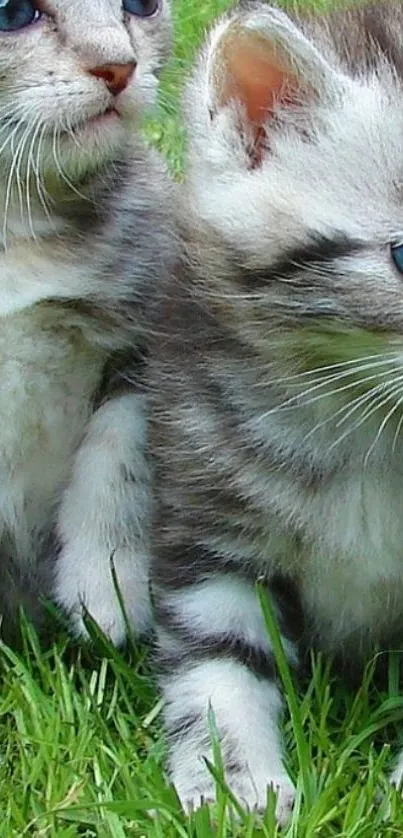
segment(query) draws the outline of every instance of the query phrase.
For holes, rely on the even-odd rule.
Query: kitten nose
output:
[[[92,75],[105,81],[105,83],[109,90],[116,96],[126,88],[136,68],[136,62],[133,62],[121,64],[107,64],[98,66],[90,69],[89,71]]]

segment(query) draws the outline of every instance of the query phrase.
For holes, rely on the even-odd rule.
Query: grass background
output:
[[[156,692],[147,648],[129,648],[123,656],[98,637],[92,651],[76,648],[63,635],[51,649],[42,652],[32,631],[26,626],[23,652],[16,654],[0,646],[0,837],[62,838],[124,838],[128,836],[156,838],[226,838],[276,835],[273,796],[269,794],[267,812],[263,818],[245,813],[235,822],[228,811],[228,795],[218,782],[217,805],[212,811],[205,806],[189,818],[182,815],[175,793],[164,778],[164,741],[161,729],[161,703]],[[289,685],[284,726],[289,771],[298,786],[297,801],[292,820],[282,834],[294,838],[328,838],[383,838],[403,835],[403,805],[386,780],[403,726],[403,699],[399,694],[399,661],[396,655],[389,655],[387,686],[379,692],[369,667],[359,689],[351,693],[331,675],[328,662],[318,659],[313,662],[311,680],[297,697]],[[176,60],[164,79],[162,114],[148,126],[148,135],[166,155],[174,172],[179,172],[184,139],[176,117],[177,94],[197,44],[209,22],[228,5],[228,0],[175,0]]]

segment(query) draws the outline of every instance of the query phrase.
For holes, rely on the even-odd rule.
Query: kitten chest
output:
[[[326,490],[311,503],[307,523],[313,536],[310,548],[302,558],[300,579],[303,600],[321,647],[334,651],[351,639],[364,650],[376,643],[401,636],[403,642],[403,499],[401,470],[392,463],[386,469],[385,460],[363,474],[360,469],[339,475]]]
[[[63,484],[69,477],[73,453],[82,438],[92,407],[93,396],[99,382],[103,364],[103,356],[87,342],[80,329],[64,328],[62,308],[57,315],[49,306],[47,310],[38,306],[0,319],[0,524],[14,531],[19,525],[17,521],[23,517],[29,529],[43,525],[50,508]]]

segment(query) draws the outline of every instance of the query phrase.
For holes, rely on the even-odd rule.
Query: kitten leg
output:
[[[148,578],[149,553],[147,537],[147,522],[149,510],[149,473],[145,455],[146,439],[146,422],[144,396],[127,392],[103,404],[93,415],[85,438],[77,453],[71,481],[62,500],[58,527],[62,548],[56,567],[55,596],[60,605],[70,614],[74,632],[78,635],[85,635],[85,629],[82,617],[83,605],[115,644],[124,643],[126,631],[124,616],[117,596],[111,570],[112,559],[128,619],[134,630],[139,633],[147,628],[150,620],[150,608]]]
[[[284,824],[293,806],[294,788],[283,766],[281,739],[278,726],[281,709],[281,694],[276,681],[273,655],[256,593],[252,585],[234,575],[218,574],[214,577],[174,592],[160,591],[157,601],[157,619],[159,623],[159,647],[163,674],[161,679],[166,704],[165,717],[170,744],[170,773],[185,810],[198,806],[203,800],[215,800],[215,785],[202,757],[213,760],[208,721],[209,708],[212,708],[219,737],[226,782],[245,806],[262,810],[266,807],[268,786],[272,786],[277,794],[277,820]],[[291,662],[296,663],[296,651],[286,639],[284,643]]]

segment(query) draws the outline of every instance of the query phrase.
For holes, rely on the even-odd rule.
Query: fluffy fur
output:
[[[281,699],[272,652],[256,599],[255,580],[264,581],[276,605],[289,662],[296,665],[300,650],[313,646],[335,654],[354,670],[376,647],[401,642],[403,631],[402,491],[403,463],[403,278],[393,246],[402,241],[403,6],[401,2],[354,8],[327,17],[299,18],[260,4],[247,4],[219,23],[210,36],[188,88],[186,110],[190,139],[182,225],[186,251],[181,274],[171,279],[161,298],[159,344],[155,347],[151,375],[154,403],[151,438],[156,470],[157,509],[153,538],[154,570],[161,668],[172,775],[185,808],[214,796],[214,783],[201,757],[212,758],[207,715],[211,703],[220,737],[227,781],[249,806],[264,807],[268,784],[278,790],[278,820],[284,822],[293,802],[292,786],[284,768],[278,722]]]
[[[120,0],[53,0],[35,22],[19,30],[0,33],[0,355],[2,374],[0,393],[0,608],[3,636],[13,638],[17,610],[21,606],[41,625],[41,597],[53,596],[69,614],[74,631],[83,633],[83,605],[117,644],[124,639],[124,621],[111,572],[113,561],[129,619],[136,630],[145,629],[149,618],[147,535],[143,524],[148,512],[148,469],[145,459],[145,407],[142,389],[142,361],[146,347],[143,325],[149,299],[176,250],[170,224],[171,191],[158,157],[142,146],[138,125],[145,108],[154,101],[159,69],[170,47],[169,9],[162,0],[154,16],[143,18],[123,11]],[[113,86],[116,73],[126,75],[123,85]]]

